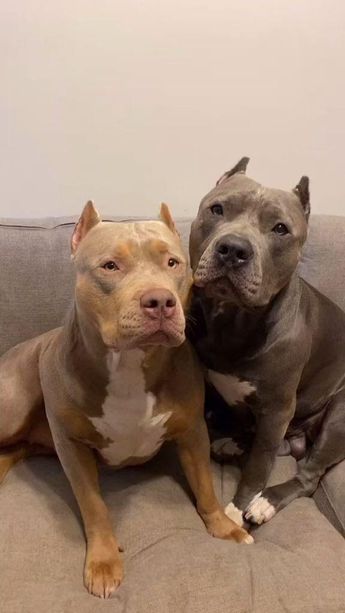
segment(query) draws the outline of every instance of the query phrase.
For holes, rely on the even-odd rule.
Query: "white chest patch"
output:
[[[148,458],[158,451],[163,442],[166,429],[165,425],[171,414],[170,412],[154,415],[154,408],[156,400],[154,395],[145,391],[145,380],[142,368],[144,353],[140,350],[133,350],[121,353],[110,352],[108,360],[110,379],[107,388],[107,395],[102,406],[103,416],[89,418],[96,429],[103,437],[110,441],[108,446],[98,450],[109,465],[116,466],[126,462],[128,458]]]
[[[238,377],[231,375],[223,374],[212,370],[208,370],[208,377],[211,382],[219,393],[230,406],[239,403],[244,402],[249,395],[256,391],[256,386],[247,381],[241,381]]]

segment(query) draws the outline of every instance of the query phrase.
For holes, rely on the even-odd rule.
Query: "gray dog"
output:
[[[312,494],[327,469],[345,458],[345,315],[337,306],[300,278],[296,270],[306,236],[310,209],[308,177],[303,177],[291,192],[264,187],[245,175],[249,158],[243,158],[233,169],[222,176],[215,187],[202,200],[197,217],[192,226],[190,252],[196,287],[193,308],[197,324],[193,333],[198,352],[207,369],[209,381],[228,404],[249,408],[255,419],[255,433],[236,496],[228,512],[240,510],[248,521],[259,524],[266,521],[295,498]],[[293,479],[274,487],[266,487],[273,463],[285,436],[290,438],[292,451],[300,456],[306,444],[306,459]]]

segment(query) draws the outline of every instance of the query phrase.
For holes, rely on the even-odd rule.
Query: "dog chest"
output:
[[[157,414],[154,413],[156,399],[153,394],[145,391],[145,380],[142,368],[143,352],[138,350],[134,350],[121,354],[111,353],[108,362],[110,377],[108,385],[106,390],[107,394],[103,403],[101,416],[89,418],[95,428],[103,437],[108,444],[98,451],[108,465],[115,466],[123,464],[128,460],[137,458],[139,462],[154,455],[162,445],[166,431],[166,423],[170,416],[170,412]]]
[[[223,374],[212,370],[208,370],[208,379],[214,386],[218,392],[229,405],[233,405],[244,402],[252,394],[256,392],[256,386],[249,381],[241,380],[237,377],[230,374]]]

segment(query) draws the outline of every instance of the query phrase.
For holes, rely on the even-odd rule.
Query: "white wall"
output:
[[[311,175],[313,211],[345,214],[344,138],[345,134],[345,93],[344,70],[345,48],[345,2],[341,0],[61,0],[2,0],[0,8],[0,65],[1,85],[0,108],[1,159],[0,170],[0,216],[34,216],[78,213],[85,200],[92,196],[102,212],[154,215],[162,198],[171,204],[176,215],[194,215],[200,198],[221,174],[245,154],[252,157],[249,175],[277,187],[292,187],[303,173]]]

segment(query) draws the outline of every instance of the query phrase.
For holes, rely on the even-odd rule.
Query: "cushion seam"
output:
[[[320,484],[323,491],[330,506],[341,526],[345,534],[345,524],[341,518],[339,516],[335,506],[332,501],[330,495],[324,482],[322,481]]]

